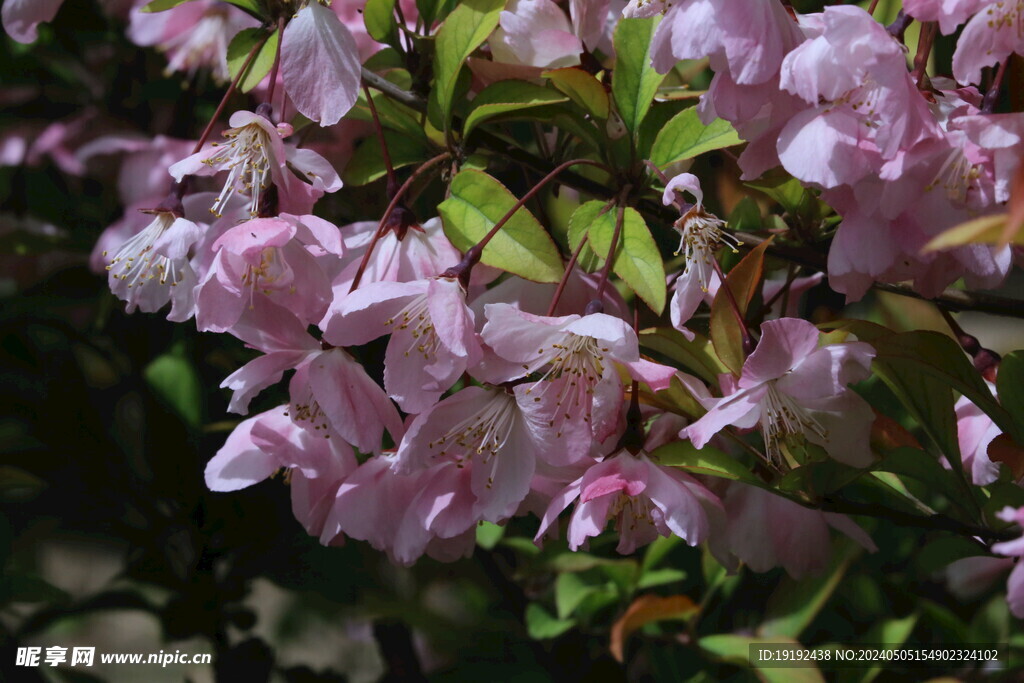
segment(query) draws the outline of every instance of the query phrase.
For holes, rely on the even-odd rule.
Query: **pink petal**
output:
[[[13,39],[21,43],[33,43],[37,38],[37,24],[52,21],[64,0],[4,0],[2,11],[2,21],[4,29]]]
[[[282,409],[278,408],[245,420],[232,431],[224,445],[207,465],[205,475],[207,486],[214,491],[236,491],[264,480],[281,467],[277,460],[260,449],[253,443],[251,433],[258,421],[280,413]]]
[[[361,64],[356,43],[352,36],[331,10],[316,1],[306,5],[288,24],[283,35],[281,63],[281,72],[286,91],[299,111],[308,118],[325,126],[334,125],[357,102],[361,77],[360,72]]]

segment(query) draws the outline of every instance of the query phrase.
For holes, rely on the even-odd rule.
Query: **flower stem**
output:
[[[194,148],[192,154],[199,152],[209,137],[214,125],[223,113],[228,101],[233,94],[241,80],[245,75],[255,57],[268,39],[270,34],[268,34],[253,47],[233,80],[226,91],[214,113],[201,135]]]
[[[988,114],[993,112],[1000,95],[1001,85],[1005,75],[1009,61],[1009,57],[1001,62],[999,66],[995,77],[991,85],[987,91],[983,99],[982,112]]]
[[[277,79],[281,58],[281,51],[283,39],[283,33],[285,20],[283,15],[278,18],[277,25],[277,32],[278,40],[276,48],[275,57],[270,74],[270,78],[267,101],[273,110],[273,104]],[[282,111],[278,113],[278,120],[281,120],[283,112],[283,100],[282,103]]]
[[[926,67],[938,29],[936,22],[928,22],[922,25],[921,34],[917,52],[914,59],[914,70],[912,76],[916,86],[919,90],[923,89]]]
[[[989,349],[982,347],[978,339],[963,330],[949,312],[942,307],[938,307],[939,311],[950,328],[963,350],[973,358],[974,366],[985,379],[995,383],[1001,358],[999,354]]]
[[[389,197],[392,197],[398,188],[398,184],[391,158],[380,119],[368,85],[364,82],[363,89],[372,117],[376,134],[381,148],[382,159],[386,170],[387,180],[387,190]]]
[[[571,273],[586,242],[585,238],[581,238],[580,243],[571,256],[568,262],[545,315],[548,317],[553,316]]]
[[[402,198],[407,192],[414,182],[418,178],[426,172],[449,157],[448,152],[443,152],[427,161],[414,171],[401,187],[394,193],[383,215],[372,240],[368,246],[356,273],[349,291],[353,291],[358,288],[362,277],[376,244],[382,236],[386,233],[389,226],[389,220]]]
[[[615,259],[615,254],[621,234],[624,222],[625,212],[625,205],[619,203],[618,207],[615,225],[609,249],[604,264],[600,273],[597,291],[595,295],[595,299],[587,305],[586,314],[603,312],[603,298],[612,266]]]

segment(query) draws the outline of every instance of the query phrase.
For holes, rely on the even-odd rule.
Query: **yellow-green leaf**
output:
[[[617,59],[612,79],[612,91],[622,122],[630,133],[635,135],[648,111],[664,76],[656,72],[651,64],[650,45],[661,17],[647,18],[626,18],[620,20],[615,30],[614,43]]]
[[[472,108],[465,121],[463,128],[463,137],[468,137],[474,128],[491,117],[510,112],[557,103],[565,102],[569,99],[560,93],[537,84],[519,80],[504,80],[492,84],[479,93],[472,103]]]
[[[663,311],[666,300],[666,281],[663,261],[659,250],[641,214],[631,207],[625,207],[623,215],[623,225],[616,246],[612,269],[653,311],[659,314]],[[606,258],[611,248],[618,211],[614,208],[597,219],[587,232],[589,244],[599,257]]]
[[[651,150],[651,161],[657,166],[663,168],[673,163],[692,158],[709,151],[736,145],[742,142],[737,133],[727,121],[718,118],[705,126],[700,120],[695,108],[688,108],[672,118],[658,134]]]
[[[460,172],[453,180],[450,187],[450,196],[437,207],[443,220],[446,235],[458,249],[465,251],[477,244],[508,211],[512,209],[517,200],[499,181],[480,171],[468,169]],[[483,249],[481,260],[485,264],[502,269],[533,281],[552,283],[561,279],[563,262],[556,245],[534,216],[522,206]]]
[[[593,116],[599,119],[604,120],[608,118],[610,107],[609,98],[604,86],[592,75],[577,67],[569,67],[544,72],[542,75],[550,80],[560,91],[564,93]]]
[[[245,74],[239,83],[238,89],[243,92],[249,92],[258,85],[267,75],[271,69],[275,59],[279,37],[279,33],[275,30],[267,37],[266,31],[261,28],[247,28],[236,34],[229,44],[227,51],[227,61],[231,77],[235,78],[240,70],[247,60],[252,50],[263,41]]]
[[[500,13],[505,5],[505,0],[464,0],[447,18],[436,35],[434,61],[435,83],[432,93],[441,119],[438,126],[447,129],[451,117],[458,76],[466,59],[497,27]]]

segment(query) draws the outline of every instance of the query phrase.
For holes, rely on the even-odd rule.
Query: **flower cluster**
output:
[[[263,392],[287,380],[286,401],[240,422],[206,468],[206,484],[215,491],[235,491],[285,471],[297,520],[325,545],[361,539],[403,565],[427,555],[448,562],[471,553],[479,525],[533,516],[536,544],[564,533],[573,551],[614,527],[621,554],[670,535],[708,548],[724,567],[782,568],[797,579],[828,565],[830,527],[871,551],[872,539],[849,518],[826,510],[819,492],[779,485],[793,469],[822,463],[854,478],[878,463],[876,410],[861,386],[884,355],[873,339],[841,329],[828,333],[798,315],[801,294],[825,278],[765,265],[770,232],[756,249],[706,205],[701,166],[668,177],[637,153],[655,155],[642,119],[658,96],[659,77],[683,61],[708,59],[714,77],[696,109],[705,125],[727,120],[747,144],[736,160],[748,180],[780,167],[840,215],[812,226],[803,248],[831,238],[826,259],[829,286],[855,301],[877,283],[907,283],[929,298],[962,277],[970,287],[996,287],[1012,268],[1011,246],[977,243],[931,252],[925,246],[950,227],[1005,210],[1024,148],[1024,114],[992,114],[1001,76],[982,94],[981,74],[1020,49],[1018,3],[906,1],[904,16],[937,23],[946,35],[967,22],[952,63],[955,80],[928,76],[921,58],[909,64],[901,26],[886,28],[859,6],[834,6],[801,16],[779,0],[509,1],[489,14],[476,6],[451,21],[492,21],[476,45],[450,47],[447,23],[419,17],[420,3],[399,2],[391,26],[366,28],[355,1],[264,3],[278,12],[260,22],[234,5],[196,0],[162,13],[131,7],[127,34],[136,44],[162,49],[170,71],[234,81],[223,105],[249,69],[226,57],[233,35],[260,35],[248,56],[267,68],[250,95],[260,105],[231,113],[224,131],[194,141],[101,134],[69,152],[81,128],[63,124],[31,149],[23,145],[20,162],[47,154],[77,174],[101,155],[122,155],[118,192],[127,212],[100,237],[92,259],[128,312],[169,310],[168,319],[234,337],[258,355],[223,379],[233,413],[244,415]],[[479,128],[535,109],[547,112],[557,132],[536,121],[514,133],[552,156],[583,148],[517,201],[480,168],[504,169],[505,157],[478,154]],[[962,462],[976,485],[993,484],[1002,474],[989,449],[1008,425],[965,395],[955,405]],[[339,192],[352,137],[367,137],[353,167],[379,159],[388,208],[354,223],[326,197]],[[611,187],[588,202],[572,195],[568,227],[524,207],[550,181],[578,162]],[[6,0],[3,26],[17,40],[30,41],[61,3]],[[426,100],[419,97],[445,70],[411,60],[413,36],[432,38],[441,54],[466,52]],[[410,186],[440,170],[445,198],[418,210]],[[649,60],[621,53],[638,32],[618,31],[646,21]],[[644,346],[641,315],[667,343]],[[668,273],[659,245],[679,239]],[[1010,598],[1015,614],[1023,608],[1015,569]],[[938,28],[930,26],[920,38],[924,57]],[[1013,541],[992,550],[1020,557]],[[718,459],[717,469],[692,464],[704,457]],[[978,389],[959,373],[957,390]],[[402,185],[402,166],[420,164]],[[681,152],[661,166],[678,168]]]

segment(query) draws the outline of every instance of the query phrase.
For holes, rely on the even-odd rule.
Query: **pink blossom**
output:
[[[988,455],[988,448],[992,441],[1002,433],[989,417],[966,397],[962,396],[955,405],[958,439],[963,467],[971,473],[973,484],[983,486],[996,482],[999,476],[999,463],[991,461]]]
[[[535,468],[538,445],[514,396],[502,390],[471,386],[461,390],[418,415],[411,423],[397,451],[395,471],[403,475],[426,469],[439,463],[450,462],[470,472],[469,483],[474,499],[472,517],[497,523],[513,515],[529,491]]]
[[[118,175],[118,190],[122,203],[129,204],[148,201],[154,203],[168,194],[172,188],[173,181],[166,169],[176,161],[189,154],[194,142],[158,135],[150,139],[136,134],[112,134],[97,138],[78,148],[75,153],[76,160],[81,164],[88,164],[99,155],[123,154]]]
[[[871,552],[878,550],[864,531],[847,517],[832,513],[824,513],[804,507],[783,497],[754,486],[732,482],[723,500],[728,521],[725,539],[730,552],[756,572],[765,572],[780,565],[795,579],[820,573],[826,568],[830,555],[829,525],[841,530]]]
[[[957,43],[952,62],[953,74],[957,81],[963,84],[981,84],[982,69],[1004,61],[1013,53],[1024,54],[1024,35],[1021,31],[1021,23],[1024,19],[1024,9],[1019,2],[990,1],[979,4],[979,10],[964,28]]]
[[[316,199],[326,192],[334,192],[342,187],[341,180],[328,162],[312,150],[295,148],[284,144],[283,138],[292,133],[291,125],[283,123],[275,126],[265,117],[246,111],[237,111],[229,118],[230,128],[224,132],[227,142],[221,145],[214,144],[172,165],[168,171],[179,183],[185,175],[210,176],[222,171],[229,172],[225,183],[210,211],[219,216],[232,196],[237,193],[250,197],[250,215],[259,215],[262,206],[261,200],[272,184],[279,190],[277,200],[281,210],[296,213],[308,213]],[[294,168],[307,182],[297,179],[289,167]]]
[[[470,490],[468,470],[459,468],[449,462],[407,475],[397,474],[393,471],[394,457],[383,455],[370,459],[354,471],[340,486],[328,516],[321,539],[325,545],[341,534],[370,543],[374,548],[387,552],[392,561],[409,566],[425,553],[442,561],[452,561],[471,552],[475,544],[475,520],[472,515],[473,496]]]
[[[306,4],[288,23],[282,36],[281,51],[281,74],[286,91],[301,114],[323,126],[334,125],[348,112],[358,99],[361,81],[359,51],[355,40],[333,11],[318,2],[314,1]]]
[[[741,243],[722,229],[726,226],[724,221],[704,210],[702,203],[703,195],[699,179],[691,173],[684,173],[671,178],[664,192],[663,203],[668,206],[676,201],[676,194],[686,191],[694,196],[696,203],[685,212],[672,227],[680,233],[680,243],[676,255],[683,253],[686,259],[683,272],[676,278],[669,310],[672,324],[691,340],[694,335],[685,326],[703,300],[709,300],[718,289],[720,279],[715,267],[715,251],[724,244],[734,250]]]
[[[157,46],[168,58],[167,72],[183,72],[192,79],[199,69],[209,69],[217,82],[226,83],[231,77],[227,62],[227,48],[231,38],[243,29],[259,26],[259,21],[230,4],[211,0],[193,0],[161,12],[145,12],[140,6],[132,10],[127,35],[136,44],[142,46]]]
[[[622,16],[628,18],[646,18],[666,13],[671,3],[670,0],[630,0],[622,11]]]
[[[710,58],[712,69],[717,72],[728,71],[736,84],[762,84],[777,74],[784,56],[804,39],[798,27],[778,0],[750,0],[740,3],[729,0],[681,0],[673,3],[660,24],[651,46],[653,66],[663,74],[674,67],[678,60]]]
[[[258,301],[252,312],[232,329],[233,334],[265,354],[251,361],[225,379],[221,386],[234,391],[228,411],[245,414],[251,399],[264,389],[280,381],[285,371],[296,369],[289,386],[291,402],[288,410],[292,421],[314,434],[324,437],[337,435],[363,452],[379,451],[385,429],[397,440],[402,436],[403,428],[397,412],[382,390],[343,348],[325,348],[306,332],[306,326],[287,310],[265,301]]]
[[[1002,557],[973,556],[954,561],[945,568],[943,572],[949,591],[959,600],[966,601],[977,597],[987,591],[996,580],[1013,569],[1015,564],[1015,560]]]
[[[107,267],[109,285],[112,292],[127,304],[126,310],[129,314],[138,308],[145,312],[156,312],[169,301],[173,304],[167,319],[178,322],[186,320],[194,314],[193,288],[197,281],[189,261],[189,249],[201,237],[201,229],[197,224],[184,218],[175,210],[154,209],[147,211],[155,217],[146,227],[122,243],[112,256]]]
[[[214,491],[235,491],[265,480],[279,470],[286,469],[294,514],[310,535],[319,537],[340,484],[349,473],[356,469],[357,463],[352,449],[344,441],[317,438],[294,424],[288,417],[287,407],[280,407],[243,421],[230,434],[225,444],[208,464],[205,477],[208,487]]]
[[[783,129],[778,140],[779,157],[785,169],[801,180],[829,188],[856,182],[903,150],[940,133],[924,99],[908,74],[903,47],[860,7],[827,7],[822,18],[824,29],[821,35],[802,44],[787,55],[782,65],[780,83],[782,88],[801,98],[812,107],[797,114]]]
[[[821,445],[835,459],[856,467],[868,466],[872,460],[868,437],[874,414],[869,405],[846,385],[868,377],[874,350],[864,342],[847,342],[819,346],[819,332],[815,326],[801,319],[784,318],[763,323],[761,327],[762,336],[755,351],[746,359],[740,378],[723,398],[706,400],[708,412],[680,433],[700,448],[727,425],[748,428],[760,424],[768,456],[775,462],[781,461],[781,446],[789,437],[803,435],[808,441]]]
[[[637,335],[623,320],[604,314],[547,317],[528,314],[508,304],[499,303],[485,306],[487,321],[481,332],[482,338],[498,357],[509,363],[506,373],[488,378],[493,382],[508,381],[522,378],[534,373],[542,373],[541,379],[516,386],[515,391],[524,413],[547,434],[546,438],[564,444],[559,461],[552,464],[565,465],[590,453],[590,434],[599,444],[609,438],[620,426],[623,388],[615,365],[620,364],[637,379],[657,390],[667,387],[676,370],[640,359]]]
[[[1007,586],[1007,600],[1012,614],[1018,618],[1024,618],[1024,562],[1019,561],[1024,555],[1024,536],[1017,539],[992,545],[991,551],[996,554],[1016,558],[1016,563],[1008,579]],[[1015,523],[1019,526],[1024,526],[1024,507],[1015,509],[1008,506],[1002,509],[997,515],[1002,521]]]
[[[418,413],[428,408],[470,368],[480,360],[482,351],[474,329],[474,315],[466,305],[465,292],[455,278],[436,277],[404,283],[380,282],[367,284],[346,297],[340,304],[335,303],[322,325],[326,341],[342,346],[359,345],[390,333],[385,359],[384,387],[405,412]]]
[[[500,24],[490,39],[489,43],[495,62],[545,68],[556,68],[579,64],[579,55],[583,50],[583,43],[574,33],[568,17],[552,0],[510,0],[500,16]]]
[[[964,23],[971,15],[992,0],[903,0],[903,9],[906,14],[923,22],[937,21],[943,34],[948,35],[954,32],[959,25]]]
[[[331,300],[330,285],[326,275],[317,264],[314,253],[341,253],[341,240],[335,226],[315,216],[295,216],[283,214],[276,218],[255,218],[228,229],[211,245],[215,256],[203,280],[196,289],[197,325],[200,330],[223,332],[234,326],[246,311],[253,309],[255,298],[271,297],[278,305],[286,307],[307,324],[313,324],[322,318]]]
[[[39,23],[44,23],[52,21],[64,0],[4,0],[2,10],[2,21],[4,29],[13,39],[21,43],[31,43],[35,41],[38,35],[37,27]]]
[[[662,536],[676,535],[692,546],[707,538],[711,523],[708,515],[720,515],[723,507],[717,497],[689,475],[674,469],[657,465],[642,451],[635,454],[623,450],[612,457],[590,467],[585,474],[554,497],[543,518],[534,542],[540,539],[565,508],[579,499],[569,522],[568,541],[570,549],[576,550],[590,538],[602,533],[608,520],[614,518],[619,535],[618,552],[628,554]]]

